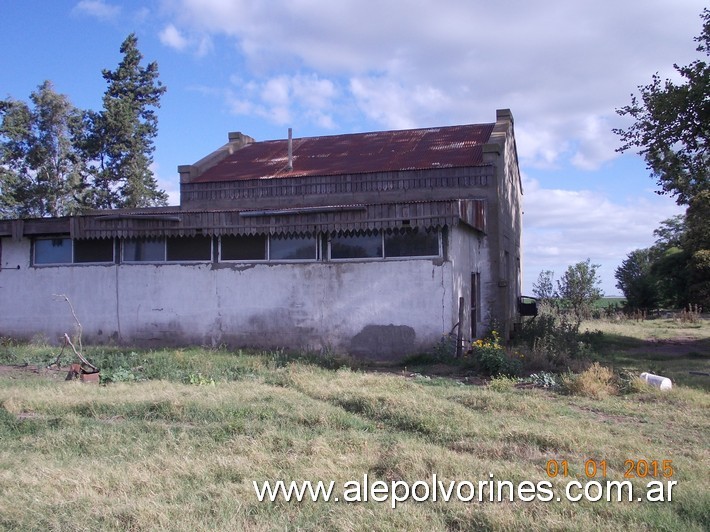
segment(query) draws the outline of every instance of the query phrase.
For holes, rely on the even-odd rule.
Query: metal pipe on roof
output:
[[[292,128],[288,128],[288,164],[287,168],[289,172],[293,170],[293,159],[292,136]]]

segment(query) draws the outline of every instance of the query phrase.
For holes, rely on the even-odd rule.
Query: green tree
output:
[[[659,294],[656,277],[652,274],[652,268],[654,261],[654,254],[652,248],[633,250],[615,271],[615,277],[617,281],[616,287],[622,291],[627,301],[627,306],[634,309],[650,310],[657,307],[659,302]]]
[[[706,309],[710,309],[710,190],[706,190],[697,194],[691,201],[686,213],[686,229],[684,241],[684,247],[690,255],[688,268],[689,272],[688,302],[700,305]]]
[[[578,328],[582,320],[590,316],[593,304],[602,297],[602,292],[598,285],[601,281],[597,274],[599,265],[593,264],[588,260],[569,266],[561,278],[557,281],[559,298],[563,307],[573,313]]]
[[[153,161],[154,142],[158,129],[156,110],[160,105],[160,99],[166,89],[158,79],[158,67],[156,61],[141,67],[142,54],[138,51],[136,34],[130,34],[119,47],[123,57],[115,71],[103,70],[103,76],[108,86],[103,98],[103,108],[101,112],[89,112],[85,114],[86,135],[82,140],[82,147],[92,161],[89,172],[92,188],[88,201],[94,208],[132,208],[165,205],[167,201],[167,194],[158,188],[157,182],[150,167]]]
[[[540,272],[537,281],[533,283],[532,290],[534,296],[541,302],[550,302],[554,297],[554,286],[553,282],[554,272],[550,270],[545,270]]]
[[[664,81],[656,74],[649,85],[639,86],[640,97],[631,95],[631,104],[616,110],[619,115],[633,117],[634,123],[627,129],[614,129],[622,141],[621,152],[635,148],[645,159],[663,194],[667,193],[676,196],[677,203],[687,205],[697,195],[710,188],[710,65],[699,59],[686,66],[673,65],[683,81],[679,84],[668,79]],[[703,22],[702,34],[694,40],[698,41],[697,51],[710,56],[710,11],[707,7],[701,15]]]
[[[663,80],[656,74],[649,85],[639,87],[640,97],[632,96],[631,104],[616,111],[621,115],[633,118],[634,122],[629,128],[613,130],[620,136],[622,144],[618,151],[636,149],[645,159],[660,188],[660,192],[674,195],[678,204],[687,206],[684,235],[677,235],[680,239],[661,251],[653,267],[661,284],[662,301],[676,305],[694,303],[710,307],[710,240],[707,235],[710,224],[710,125],[710,65],[702,59],[698,59],[685,66],[673,65],[682,81]],[[698,44],[696,50],[706,57],[710,56],[710,9],[705,8],[700,16],[703,22],[701,34],[694,39]]]
[[[83,161],[74,148],[73,140],[81,127],[81,114],[70,102],[67,96],[56,93],[50,81],[45,81],[30,96],[32,106],[20,101],[7,99],[0,102],[0,203],[0,215],[7,218],[57,216],[73,214],[79,209],[81,194],[84,188],[82,177]]]

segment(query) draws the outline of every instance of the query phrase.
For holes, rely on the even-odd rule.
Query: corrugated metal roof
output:
[[[386,172],[454,167],[479,166],[483,164],[482,146],[489,140],[495,124],[475,124],[432,128],[298,138],[293,139],[293,170],[288,170],[288,139],[252,143],[236,151],[192,180],[193,183],[288,177]]]

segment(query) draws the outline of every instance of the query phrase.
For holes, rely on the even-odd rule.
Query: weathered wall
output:
[[[452,269],[450,261],[422,259],[362,262],[234,265],[230,264],[86,265],[29,267],[30,241],[2,238],[2,266],[13,269],[0,271],[0,334],[28,338],[40,334],[55,342],[65,332],[74,332],[74,323],[67,302],[55,299],[52,294],[64,294],[69,297],[82,324],[84,341],[143,345],[216,344],[318,349],[329,348],[363,357],[390,358],[411,353],[437,342],[443,333],[449,331],[457,319],[452,308]]]
[[[452,306],[454,313],[458,313],[458,303],[459,297],[464,297],[464,320],[462,324],[463,338],[471,341],[471,320],[476,318],[476,337],[482,336],[487,330],[490,324],[489,310],[491,301],[495,302],[496,292],[490,288],[491,279],[495,279],[490,264],[490,256],[487,240],[480,232],[463,226],[453,227],[450,233],[449,255],[452,265]],[[478,298],[478,313],[476,317],[471,316],[471,277],[472,273],[478,273],[480,277],[480,282]]]
[[[491,318],[502,325],[505,338],[509,337],[518,318],[517,303],[521,294],[522,268],[521,236],[522,226],[522,188],[514,132],[513,114],[506,110],[498,110],[497,122],[488,144],[484,148],[484,160],[495,167],[495,200],[490,202],[486,222],[486,231],[489,236],[490,258],[490,266],[496,277],[491,279],[486,288],[491,297],[487,305],[491,313]]]

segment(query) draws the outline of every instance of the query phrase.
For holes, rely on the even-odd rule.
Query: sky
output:
[[[259,140],[283,139],[291,126],[296,137],[492,122],[498,109],[512,109],[523,184],[523,292],[529,294],[541,270],[552,270],[557,280],[568,266],[588,258],[600,267],[601,289],[609,296],[619,295],[613,273],[630,251],[654,244],[653,231],[661,221],[684,211],[670,197],[656,195],[657,185],[638,154],[615,152],[621,142],[611,129],[631,125],[615,111],[628,104],[638,87],[650,83],[653,74],[676,79],[673,64],[685,65],[700,57],[693,38],[700,34],[704,0],[435,0],[51,0],[0,0],[0,97],[24,100],[46,79],[78,108],[100,110],[106,83],[100,72],[115,69],[122,58],[118,48],[129,33],[135,33],[145,62],[157,61],[161,82],[168,88],[161,101],[153,170],[174,205],[179,202],[178,165],[192,164],[226,143],[229,131],[240,131]]]

